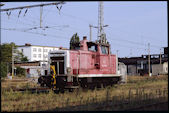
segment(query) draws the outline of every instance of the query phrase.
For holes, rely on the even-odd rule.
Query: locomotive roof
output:
[[[88,45],[100,45],[107,46],[111,46],[109,44],[99,43],[91,41],[87,42]]]

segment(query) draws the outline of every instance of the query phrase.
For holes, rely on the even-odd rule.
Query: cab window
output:
[[[100,46],[101,48],[102,54],[108,54],[108,47],[100,45],[102,46]]]
[[[91,45],[93,46],[88,46],[88,50],[91,51],[92,51],[96,52],[97,50],[97,46],[95,45]]]
[[[97,46],[95,43],[91,42],[87,42],[88,50],[89,51],[97,52],[98,51]]]

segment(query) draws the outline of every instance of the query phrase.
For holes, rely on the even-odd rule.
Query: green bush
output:
[[[20,67],[16,67],[16,75],[21,76],[25,76],[25,69]]]
[[[6,77],[7,75],[7,67],[5,63],[3,62],[1,62],[0,69],[1,77]]]

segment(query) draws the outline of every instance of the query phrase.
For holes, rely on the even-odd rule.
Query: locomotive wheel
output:
[[[40,86],[43,87],[44,87],[44,83],[41,83]]]
[[[39,77],[38,79],[38,83],[39,83],[41,87],[44,87],[44,78],[43,77]]]

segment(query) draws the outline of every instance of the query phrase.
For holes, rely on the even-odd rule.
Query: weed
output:
[[[2,111],[42,111],[44,110],[65,108],[69,106],[70,108],[71,112],[74,109],[70,106],[84,106],[83,110],[95,110],[101,107],[98,106],[104,106],[105,111],[106,110],[111,110],[116,108],[116,110],[121,109],[128,109],[129,107],[138,106],[142,104],[151,103],[166,100],[168,99],[168,76],[151,77],[143,77],[133,76],[128,79],[129,80],[127,84],[114,85],[111,87],[109,86],[105,88],[83,91],[80,89],[76,90],[73,92],[66,92],[63,94],[61,93],[57,94],[50,90],[48,94],[32,94],[29,92],[15,92],[9,87],[11,86],[3,87],[8,83],[2,83],[1,101],[2,107]],[[28,88],[33,87],[35,86],[29,83],[23,84],[24,85],[20,85],[21,88],[26,87]],[[76,107],[76,110],[82,110],[81,108]],[[114,108],[110,107],[105,107],[108,106],[114,106]],[[116,104],[120,104],[119,106],[115,106]],[[16,86],[20,83],[15,83]],[[10,89],[8,90],[4,89],[6,88]],[[130,102],[127,104],[124,102]],[[125,107],[123,104],[125,103]],[[7,81],[2,81],[5,82]]]

